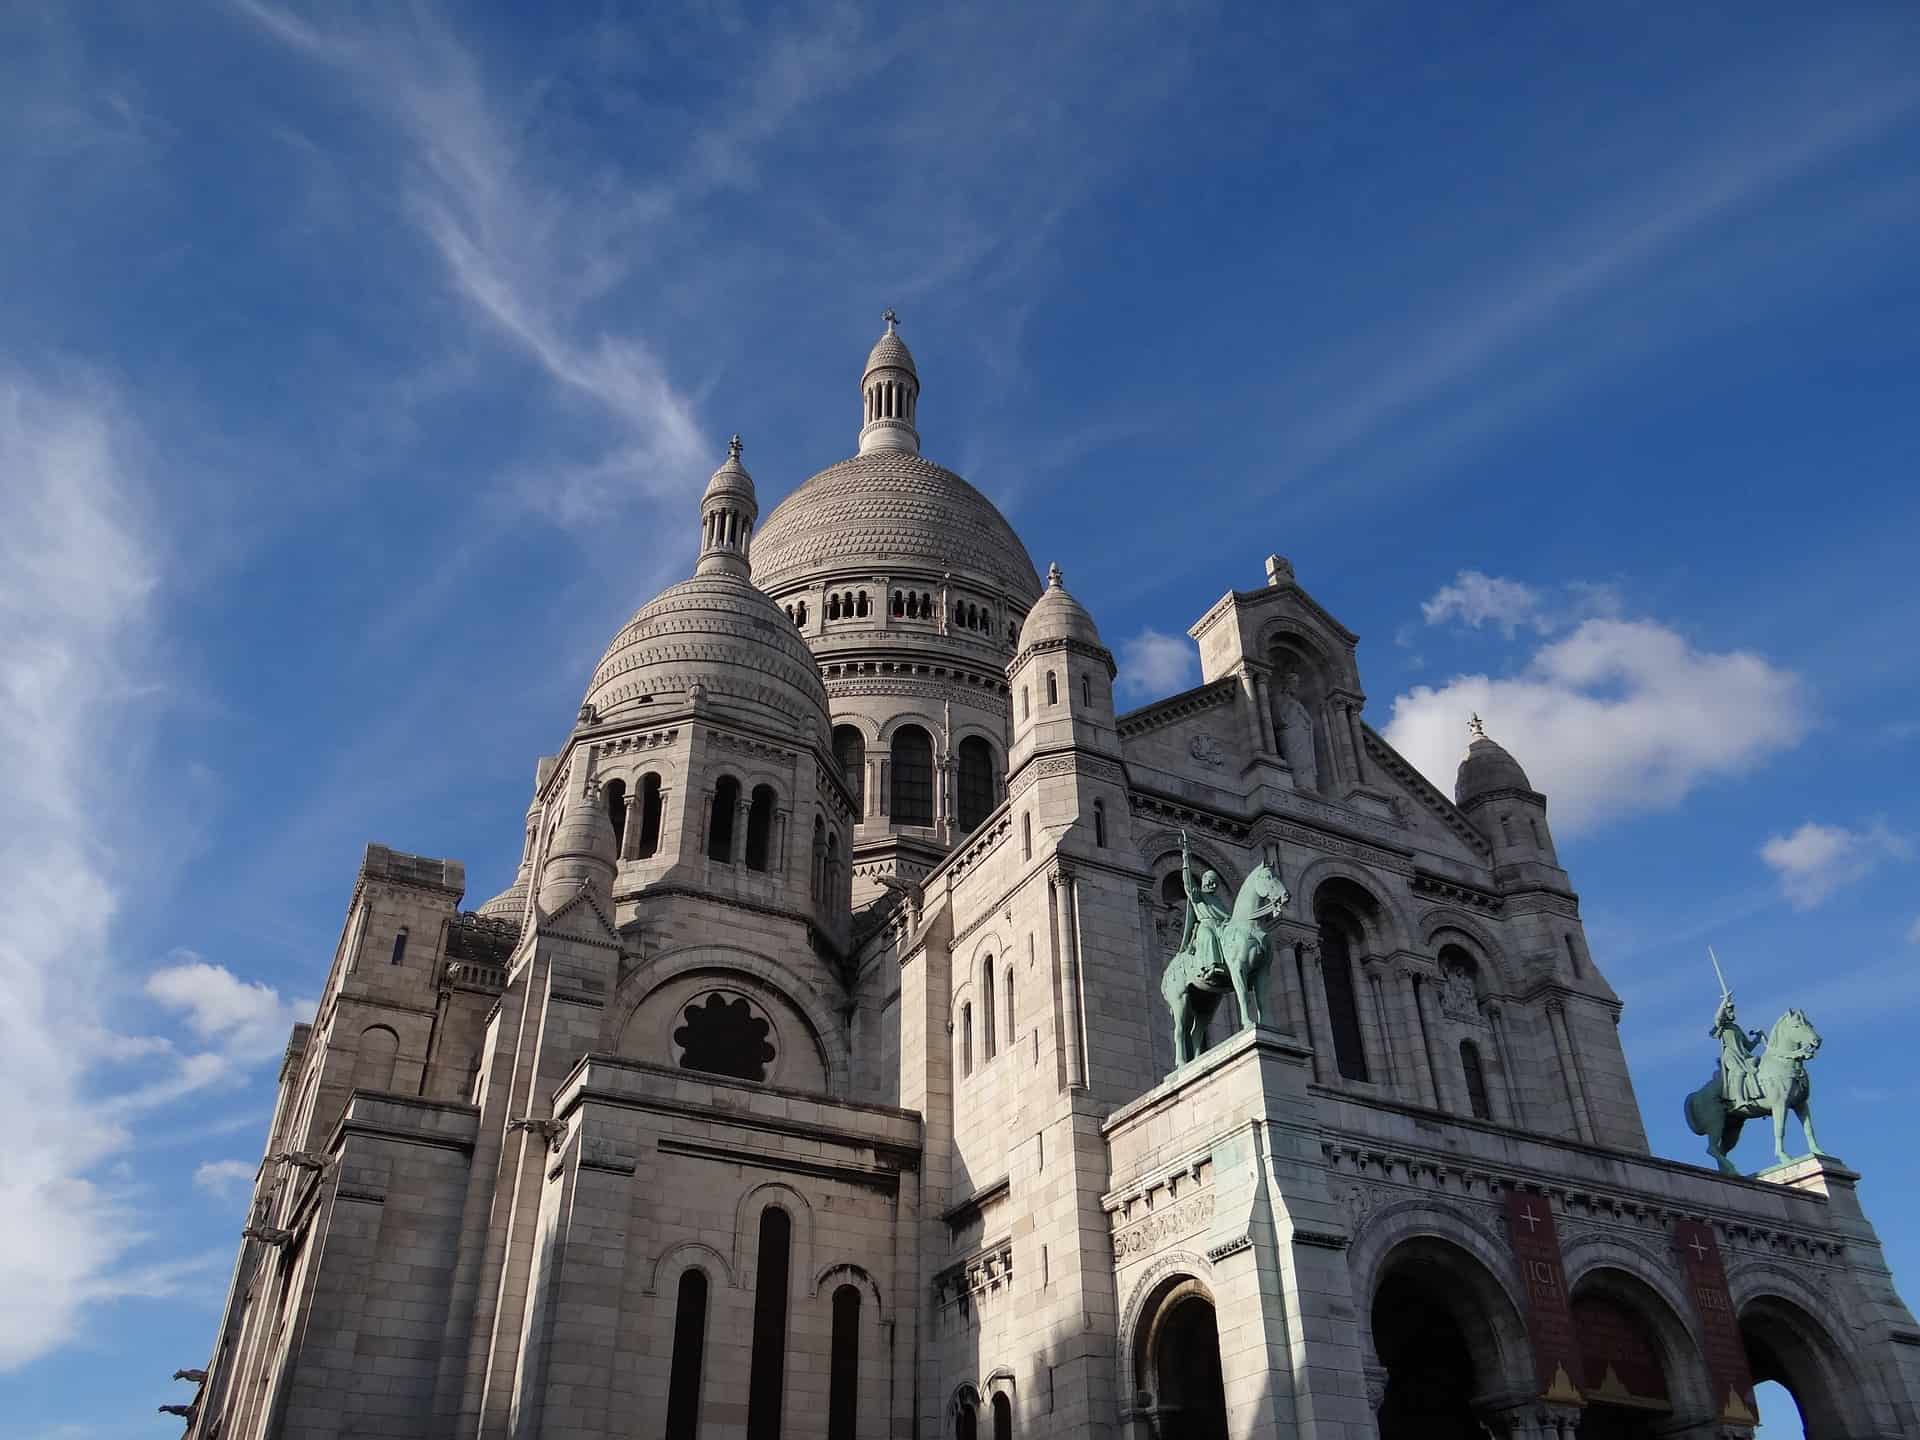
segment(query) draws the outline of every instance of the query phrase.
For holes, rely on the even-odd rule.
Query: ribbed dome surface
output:
[[[992,579],[1023,602],[1039,594],[1041,586],[1025,547],[995,506],[963,478],[911,451],[887,448],[853,456],[810,478],[778,505],[754,535],[752,555],[755,583],[771,590],[826,568],[908,565]]]
[[[640,609],[613,639],[597,668],[585,698],[605,718],[622,718],[640,704],[684,703],[697,682],[709,703],[793,734],[796,740],[824,742],[829,725],[825,691],[814,658],[790,620],[751,581],[729,574],[706,574],[673,585]]]
[[[1472,740],[1457,772],[1455,791],[1456,804],[1465,807],[1479,797],[1498,791],[1533,789],[1522,767],[1504,747],[1481,734]]]
[[[522,866],[512,885],[477,908],[476,913],[486,918],[499,919],[518,923],[522,918],[530,885],[529,868]]]
[[[1071,640],[1104,649],[1096,624],[1090,614],[1064,587],[1058,565],[1050,566],[1047,589],[1029,612],[1020,628],[1017,649],[1023,652],[1035,644],[1052,640]]]
[[[863,376],[883,367],[899,368],[915,374],[917,379],[917,372],[912,355],[898,333],[890,328],[878,340],[869,355]]]

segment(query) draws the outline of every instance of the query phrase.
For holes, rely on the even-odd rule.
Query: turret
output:
[[[604,911],[608,909],[617,861],[617,843],[612,825],[601,802],[598,783],[590,779],[568,795],[562,814],[552,831],[540,875],[537,901],[540,912],[551,914],[576,896],[584,888],[592,892]]]
[[[746,578],[750,575],[750,546],[753,527],[759,513],[753,481],[741,461],[742,438],[736,433],[729,443],[727,459],[709,480],[701,502],[701,547],[696,573],[701,575],[726,574]]]
[[[1519,762],[1503,747],[1488,737],[1477,713],[1470,718],[1470,742],[1456,775],[1455,802],[1492,846],[1496,865],[1537,863],[1558,867],[1547,817],[1547,797],[1533,788]]]
[[[876,449],[894,449],[918,452],[921,444],[916,422],[919,381],[912,355],[896,331],[897,315],[890,308],[884,314],[886,329],[871,351],[862,376],[863,425],[859,437],[859,451],[863,454]]]

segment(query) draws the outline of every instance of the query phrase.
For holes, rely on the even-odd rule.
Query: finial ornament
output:
[[[897,313],[891,306],[883,311],[883,320],[886,324],[888,333],[894,333],[898,320]]]
[[[1050,563],[1047,575],[1048,589],[1061,589],[1063,577],[1061,569],[1055,561],[1054,563]]]
[[[1487,738],[1482,718],[1475,712],[1470,717],[1469,726],[1472,736],[1477,739],[1485,739]]]
[[[742,437],[736,432],[731,438],[728,444],[728,458],[732,461],[738,461],[742,452],[743,446]]]

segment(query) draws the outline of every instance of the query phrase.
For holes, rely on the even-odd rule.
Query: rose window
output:
[[[776,1053],[771,1037],[771,1024],[745,998],[712,992],[686,1006],[681,1025],[674,1030],[672,1038],[681,1051],[680,1067],[752,1081],[763,1081]]]

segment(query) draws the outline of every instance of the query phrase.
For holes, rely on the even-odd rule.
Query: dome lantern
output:
[[[750,542],[758,511],[754,485],[740,458],[743,447],[741,437],[736,433],[729,442],[727,459],[711,478],[701,500],[701,545],[696,574],[726,574],[745,578],[750,575]]]
[[[882,448],[919,452],[920,440],[916,425],[919,380],[912,355],[897,333],[898,316],[890,307],[883,313],[886,329],[869,354],[860,384],[863,398],[863,424],[859,437],[858,451],[863,454]]]

